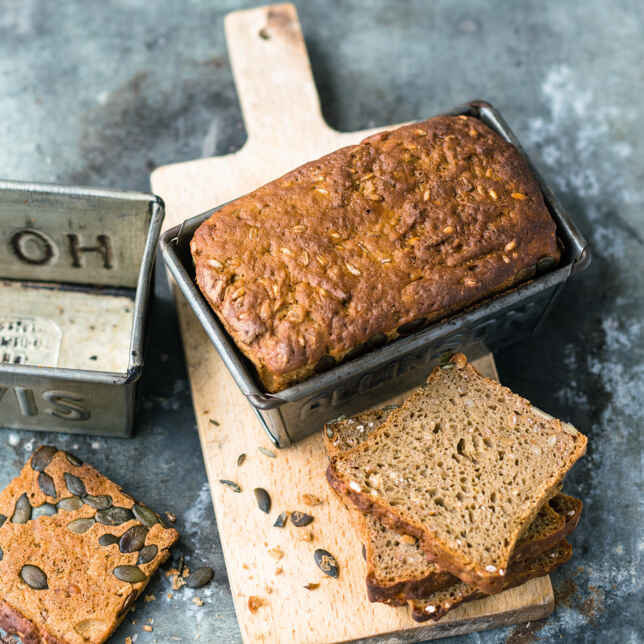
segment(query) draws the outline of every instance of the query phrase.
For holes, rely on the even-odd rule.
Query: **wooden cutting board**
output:
[[[541,618],[553,611],[554,599],[548,576],[496,596],[461,606],[437,623],[418,624],[410,619],[406,610],[367,602],[361,548],[346,511],[328,488],[324,476],[326,460],[319,433],[271,458],[258,451],[258,446],[273,449],[250,407],[237,388],[183,297],[178,295],[177,304],[201,442],[230,583],[241,632],[245,642],[329,643],[388,637],[388,642],[425,640]],[[340,147],[357,142],[375,130],[339,134],[324,122],[295,8],[288,3],[228,14],[225,25],[230,57],[248,134],[246,146],[233,154],[162,167],[151,174],[152,190],[164,199],[167,210],[165,227],[171,227],[190,217],[243,194],[302,163]],[[282,510],[305,510],[316,518],[307,528],[271,526]],[[314,562],[313,551],[324,547],[338,559],[341,572],[338,580],[324,576]],[[269,516],[257,509],[253,488],[264,487],[273,499]],[[492,356],[488,354],[477,365],[486,375],[497,377]],[[323,504],[308,508],[301,495],[310,493],[323,499]],[[219,483],[220,479],[234,480],[242,487],[240,494]],[[248,606],[251,596],[263,604],[254,611]],[[236,465],[241,453],[248,454],[243,465]],[[303,587],[309,583],[321,585],[312,591]]]

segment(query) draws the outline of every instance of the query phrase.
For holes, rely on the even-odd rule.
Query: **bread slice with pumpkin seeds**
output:
[[[364,545],[364,554],[367,565],[366,585],[369,599],[374,602],[382,602],[392,605],[404,605],[411,599],[421,600],[440,590],[446,589],[456,584],[459,580],[430,561],[413,537],[402,535],[387,527],[378,518],[363,515],[355,508],[350,508],[353,512],[353,518]],[[575,529],[580,517],[582,504],[580,500],[565,494],[557,494],[549,503],[544,505],[517,543],[513,556],[513,561],[536,556],[552,548]],[[360,444],[385,421],[393,406],[367,411],[352,417],[340,419],[326,425],[324,432],[325,447],[329,456],[351,449]]]
[[[17,477],[0,494],[0,629],[10,635],[17,635],[27,644],[96,644],[105,641],[121,622],[156,570],[169,556],[171,547],[178,539],[177,531],[162,524],[158,515],[126,494],[114,483],[72,455],[50,446],[42,446],[36,451]]]
[[[529,402],[497,383],[479,375],[462,354],[457,354],[446,366],[435,368],[424,386],[418,389],[358,446],[331,458],[327,473],[328,483],[363,512],[378,518],[390,529],[415,537],[427,556],[443,570],[489,594],[500,591],[517,542],[545,502],[557,493],[566,473],[585,452],[587,438],[570,425],[562,423],[533,408]]]

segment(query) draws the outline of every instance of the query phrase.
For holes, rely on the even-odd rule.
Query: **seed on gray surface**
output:
[[[244,462],[246,459],[246,455],[247,454],[243,453],[239,455],[237,459],[237,466],[241,466]]]
[[[71,521],[67,526],[69,530],[77,534],[82,534],[86,532],[93,526],[95,522],[94,518],[81,518]]]
[[[119,609],[118,616],[120,617],[125,614],[128,610],[134,603],[136,599],[137,595],[136,591],[134,591],[129,594],[120,610]]]
[[[153,511],[146,507],[141,505],[135,504],[132,508],[132,510],[136,519],[146,526],[150,528],[157,523],[159,523],[159,519]]]
[[[291,513],[291,523],[297,527],[303,527],[308,525],[315,519],[310,515],[299,511],[295,511]]]
[[[47,496],[51,497],[55,499],[57,495],[55,485],[53,480],[45,471],[40,471],[38,477],[38,484],[42,492]]]
[[[83,503],[81,499],[77,496],[71,496],[60,500],[57,505],[58,509],[68,511],[74,511],[78,510],[82,507]]]
[[[45,573],[37,566],[27,564],[22,567],[20,575],[23,581],[33,589],[37,590],[48,589],[47,577]]]
[[[73,466],[78,467],[82,466],[82,461],[79,459],[74,455],[68,452],[65,452],[65,455],[68,462]]]
[[[109,508],[112,504],[112,497],[108,495],[98,495],[100,496],[86,495],[82,500],[84,503],[97,510],[104,510]]]
[[[145,544],[146,537],[148,532],[147,528],[141,525],[135,525],[128,529],[121,537],[119,541],[119,548],[121,553],[132,553],[141,550]]]
[[[98,541],[99,545],[104,546],[104,547],[119,543],[119,539],[116,535],[105,533],[99,537]]]
[[[68,473],[64,473],[64,479],[67,487],[70,492],[74,495],[81,497],[87,496],[87,491],[85,485],[82,480],[77,477],[73,475]]]
[[[11,523],[23,524],[27,523],[32,517],[32,507],[26,493],[23,493],[17,500],[15,506],[13,515],[11,519]]]
[[[228,487],[233,491],[237,493],[241,493],[241,488],[238,484],[233,481],[228,480],[220,479],[220,483]]]
[[[0,528],[6,522],[7,518],[5,515],[0,514]]]
[[[188,587],[193,589],[200,588],[208,584],[214,578],[214,572],[212,568],[208,567],[203,567],[195,570],[188,576],[185,583]]]
[[[285,512],[280,513],[276,519],[273,525],[275,527],[283,528],[285,526],[288,519],[289,514],[287,511],[283,511]]]
[[[156,556],[158,552],[158,547],[153,544],[149,544],[151,545],[144,546],[141,550],[138,557],[137,564],[146,564],[152,561]]]
[[[35,519],[41,516],[52,516],[57,513],[57,509],[55,505],[47,503],[43,504],[43,505],[33,508],[32,513],[32,519]]]
[[[130,583],[138,583],[146,580],[146,576],[137,566],[129,565],[121,565],[114,568],[113,573],[119,580]]]
[[[336,578],[339,576],[339,568],[336,560],[329,552],[323,549],[317,549],[314,553],[314,559],[321,571],[330,576]]]
[[[116,526],[131,520],[135,518],[131,510],[127,508],[117,506],[113,506],[105,510],[98,510],[95,516],[97,522],[106,525]]]
[[[260,510],[266,513],[270,513],[271,504],[271,500],[269,495],[265,489],[261,488],[255,488],[254,491],[258,506]]]
[[[261,446],[259,448],[258,446],[258,451],[264,455],[270,458],[276,458],[276,454],[272,451],[268,449]]]
[[[56,453],[58,451],[56,447],[50,446],[41,446],[36,451],[32,457],[31,462],[31,466],[33,470],[41,472],[48,466]]]

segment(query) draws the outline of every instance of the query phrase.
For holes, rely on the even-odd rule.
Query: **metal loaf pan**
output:
[[[144,333],[156,247],[165,210],[161,199],[149,194],[0,181],[0,427],[98,435],[129,436],[133,426],[136,384],[142,374]]]
[[[494,350],[525,338],[535,331],[550,309],[566,281],[590,264],[590,252],[586,241],[547,185],[532,166],[541,188],[548,208],[557,225],[557,233],[563,248],[562,259],[558,266],[504,293],[487,299],[447,319],[433,323],[420,331],[346,362],[276,394],[264,392],[252,365],[236,347],[196,285],[189,244],[197,227],[215,212],[217,208],[190,219],[162,235],[160,244],[163,257],[170,271],[241,390],[255,411],[274,444],[279,447],[285,447],[320,429],[324,422],[342,415],[350,415],[385,401],[420,384],[443,355],[463,350],[472,360],[486,350]],[[446,113],[454,115],[465,114],[478,118],[514,145],[525,155],[516,138],[498,112],[486,101],[474,101]]]

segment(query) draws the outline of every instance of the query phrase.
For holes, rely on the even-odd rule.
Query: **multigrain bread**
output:
[[[413,600],[409,602],[411,616],[415,621],[422,622],[429,620],[438,620],[453,608],[462,603],[487,596],[475,586],[459,582],[447,588],[440,590],[421,600]],[[572,548],[568,542],[563,540],[551,550],[531,559],[520,560],[510,567],[501,590],[506,590],[520,585],[531,579],[546,575],[569,560],[572,555]]]
[[[493,593],[502,588],[510,559],[520,536],[536,516],[541,506],[557,493],[566,473],[585,451],[586,437],[573,428],[536,410],[525,400],[499,384],[479,375],[462,354],[457,354],[447,365],[434,370],[423,387],[418,389],[363,442],[350,450],[332,457],[327,472],[327,480],[339,493],[346,496],[363,512],[379,518],[388,528],[417,538],[422,549],[442,569],[487,593]]]
[[[418,330],[428,323],[533,276],[537,262],[557,263],[560,257],[555,226],[530,168],[517,149],[477,119],[465,116],[442,116],[369,137],[358,145],[347,147],[305,165],[219,209],[195,231],[191,244],[198,286],[237,345],[252,362],[267,390],[274,393],[375,345]]]
[[[179,539],[176,530],[164,527],[156,514],[123,492],[118,486],[72,455],[44,445],[36,451],[17,477],[0,494],[0,631],[20,636],[24,644],[93,644],[105,641],[123,619],[156,570],[169,556],[169,548]]]
[[[353,507],[353,518],[364,544],[364,554],[367,565],[366,587],[370,601],[387,603],[393,605],[405,605],[409,599],[421,599],[439,590],[447,588],[459,582],[454,576],[442,570],[433,562],[429,561],[415,539],[407,535],[401,535],[386,526],[378,519],[372,516],[365,516]],[[580,500],[564,494],[558,494],[542,507],[534,520],[519,539],[512,556],[512,561],[534,557],[552,548],[575,529],[581,515],[582,505]],[[350,418],[341,419],[326,425],[324,433],[325,445],[329,456],[352,448],[361,443],[386,419],[392,407],[367,411]]]

